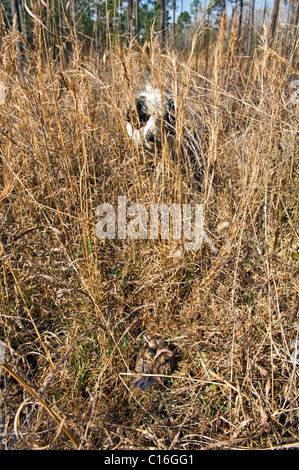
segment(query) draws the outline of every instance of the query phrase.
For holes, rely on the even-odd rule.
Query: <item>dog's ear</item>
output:
[[[147,87],[153,87],[153,80],[150,66],[149,66],[151,63],[150,59],[151,55],[151,50],[150,45],[148,41],[145,41],[145,42],[142,49],[144,57],[144,61],[143,78],[144,85]]]
[[[146,40],[142,48],[143,54],[148,58],[150,58],[151,52],[151,50],[150,43],[147,41]]]
[[[143,75],[143,81],[146,87],[153,87],[153,83],[151,71],[148,65],[146,65],[144,66]]]

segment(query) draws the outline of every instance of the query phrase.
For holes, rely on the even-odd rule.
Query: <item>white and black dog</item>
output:
[[[161,149],[165,135],[169,142],[173,139],[175,132],[175,105],[172,97],[156,88],[154,86],[149,67],[147,65],[144,67],[143,78],[145,89],[135,99],[134,105],[130,107],[127,113],[127,131],[129,136],[139,145],[143,145],[146,151],[153,155],[155,151],[155,147]]]
[[[163,145],[167,142],[173,157],[175,154],[175,148],[174,143],[176,139],[176,109],[175,98],[170,94],[162,91],[155,86],[151,74],[150,68],[145,64],[143,75],[144,90],[137,95],[132,106],[128,109],[126,118],[127,122],[126,128],[129,136],[138,146],[142,146],[149,155],[154,156],[156,150],[161,150]],[[193,136],[186,126],[183,126],[183,133],[181,133],[180,157],[182,170],[189,168],[189,175],[198,188],[204,173],[204,159],[200,141]]]

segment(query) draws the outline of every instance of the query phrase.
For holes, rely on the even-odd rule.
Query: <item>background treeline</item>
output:
[[[200,27],[203,32],[201,36],[201,47],[207,50],[217,39],[221,17],[225,19],[227,32],[235,35],[242,53],[250,55],[259,43],[259,39],[264,33],[264,25],[268,26],[268,39],[270,46],[278,40],[279,50],[292,62],[296,51],[298,31],[299,11],[299,0],[236,0],[217,0],[211,1],[193,0],[189,13],[185,10],[184,0],[152,0],[148,1],[138,0],[29,0],[3,0],[0,4],[1,8],[2,32],[14,25],[21,37],[21,41],[28,43],[32,48],[36,47],[37,38],[41,39],[37,32],[42,29],[42,39],[51,49],[54,58],[58,53],[60,47],[69,48],[72,42],[79,39],[86,49],[94,48],[102,51],[120,42],[127,42],[133,37],[141,42],[150,38],[152,34],[158,34],[162,44],[167,43],[178,50],[185,50],[190,48],[194,34]]]

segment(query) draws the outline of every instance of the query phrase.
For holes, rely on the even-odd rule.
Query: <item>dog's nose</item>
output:
[[[155,134],[153,132],[149,132],[146,137],[146,139],[149,141],[147,142],[154,143],[155,141]]]

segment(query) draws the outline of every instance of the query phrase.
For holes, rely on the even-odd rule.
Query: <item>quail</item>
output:
[[[142,391],[146,391],[150,386],[156,382],[163,386],[164,384],[164,377],[155,376],[156,374],[163,375],[169,375],[172,373],[174,365],[174,355],[167,347],[166,342],[157,334],[149,333],[144,335],[142,344],[138,354],[136,363],[135,370],[140,375],[133,381],[132,385]],[[142,375],[143,373],[152,375]]]

